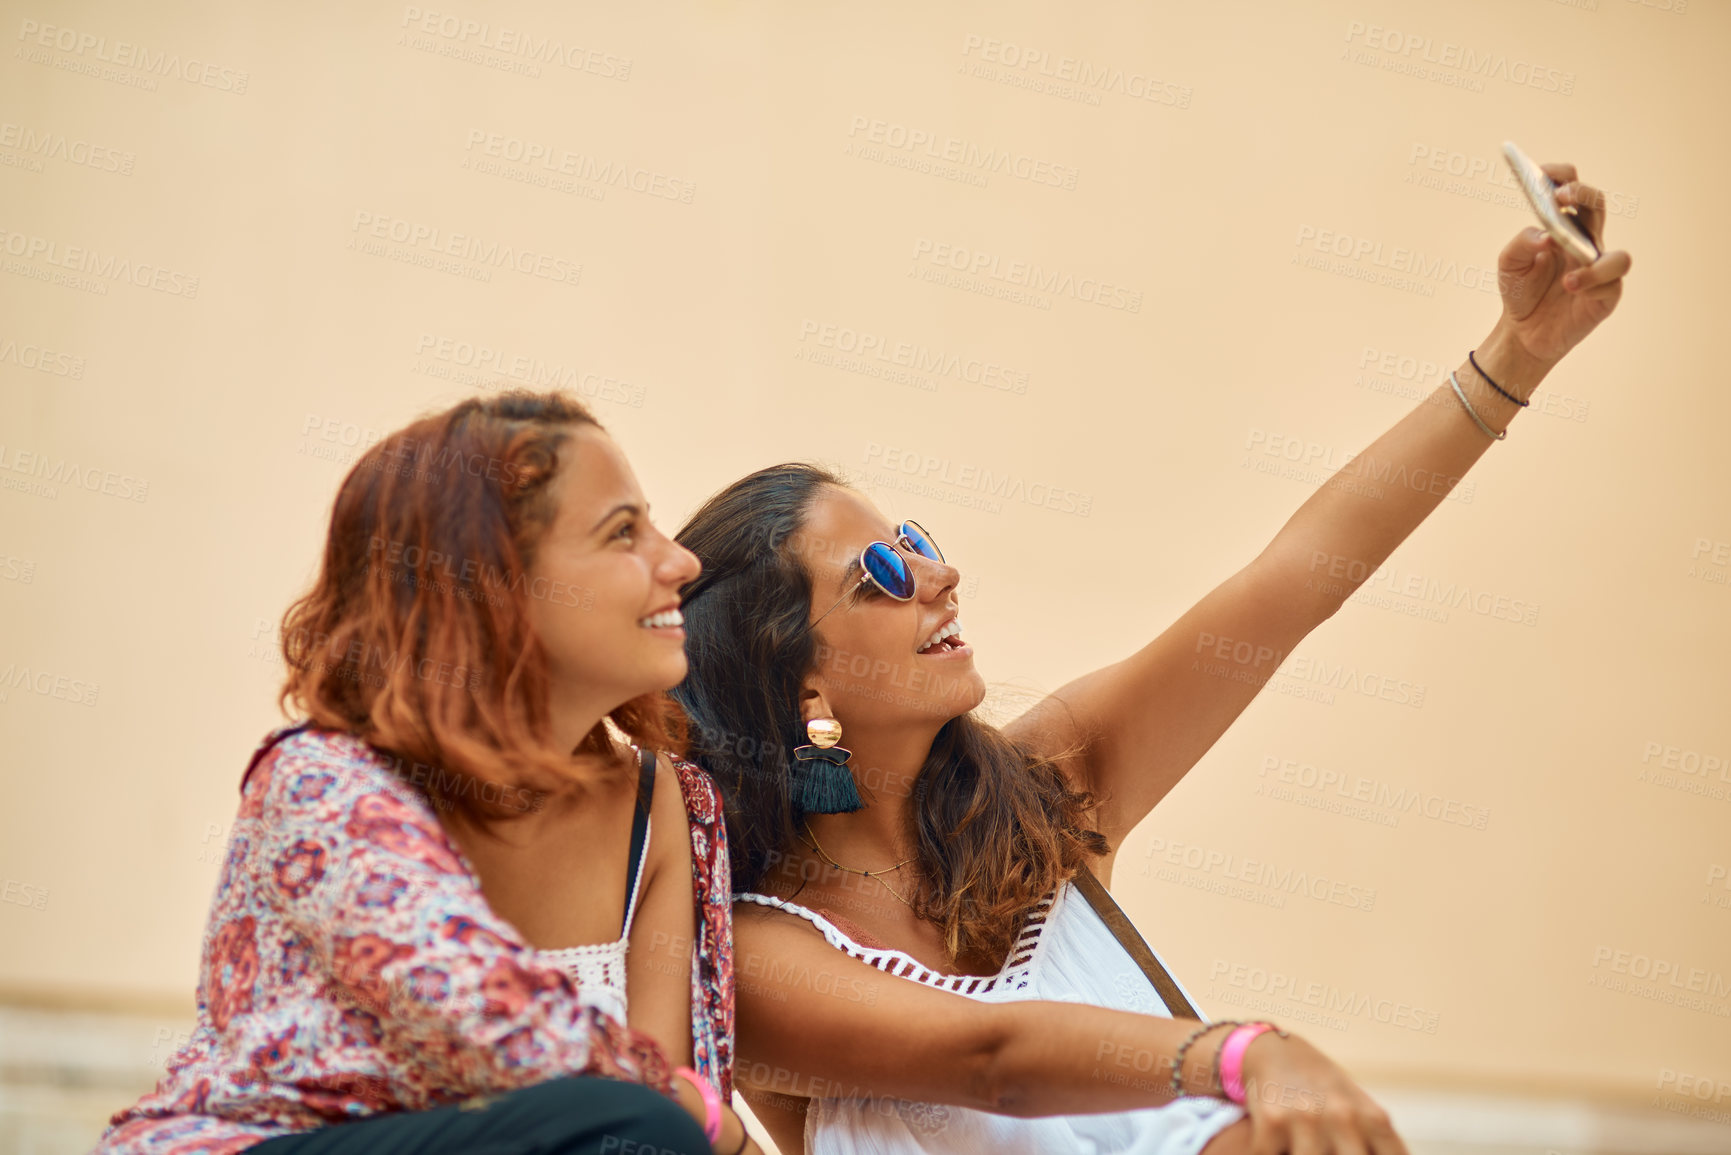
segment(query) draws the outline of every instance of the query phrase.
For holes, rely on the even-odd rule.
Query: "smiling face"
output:
[[[627,460],[609,436],[592,426],[573,426],[560,452],[560,469],[549,484],[556,515],[535,548],[528,574],[529,618],[546,656],[554,700],[605,713],[640,695],[671,688],[686,676],[685,631],[678,611],[680,586],[696,578],[701,566],[693,554],[662,534],[648,519],[648,505]]]
[[[843,726],[854,730],[912,726],[936,732],[943,723],[976,707],[984,697],[984,681],[974,667],[974,653],[959,629],[958,570],[902,547],[899,551],[916,582],[913,600],[898,602],[870,583],[860,589],[859,553],[870,541],[894,542],[896,526],[858,492],[825,486],[812,501],[790,546],[812,579],[812,621],[827,613],[816,627],[818,646],[816,668],[806,683],[819,691]]]

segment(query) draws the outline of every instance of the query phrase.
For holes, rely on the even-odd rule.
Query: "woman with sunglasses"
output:
[[[153,1092],[115,1116],[97,1151],[103,1155],[334,1155],[505,1152],[722,1155],[759,1151],[731,1109],[733,1000],[728,869],[717,793],[702,771],[663,752],[682,748],[680,718],[663,693],[686,673],[677,590],[699,572],[694,558],[655,529],[629,463],[586,410],[566,395],[511,393],[466,402],[397,431],[364,453],[338,491],[317,582],[284,616],[285,689],[305,720],[269,734],[252,757],[206,931],[195,1030]]]
[[[1085,877],[1109,880],[1116,848],[1250,704],[1286,653],[1329,617],[1423,520],[1503,430],[1554,365],[1614,309],[1630,257],[1615,251],[1582,268],[1537,229],[1524,230],[1499,255],[1502,317],[1447,382],[1309,498],[1261,553],[1135,654],[1065,685],[1001,731],[973,715],[985,692],[959,615],[957,571],[917,523],[894,525],[839,478],[813,467],[787,464],[746,476],[707,502],[676,536],[704,565],[684,599],[691,673],[674,692],[696,728],[692,750],[725,793],[735,886],[741,1088],[783,1151],[820,1155],[1072,1151],[1218,1155],[1246,1151],[1393,1155],[1405,1150],[1381,1109],[1319,1050],[1268,1025],[1182,1021],[1182,988],[1157,998]],[[1561,199],[1600,236],[1602,194],[1576,181],[1572,165],[1550,165]]]

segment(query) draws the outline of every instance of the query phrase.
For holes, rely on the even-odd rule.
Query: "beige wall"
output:
[[[333,3],[182,8],[6,2],[0,351],[1,877],[0,982],[10,997],[189,1004],[202,927],[244,759],[276,717],[274,621],[312,574],[333,493],[358,444],[507,373],[571,381],[625,445],[666,528],[741,471],[787,458],[838,462],[872,487],[886,511],[926,521],[967,574],[968,624],[989,679],[1039,689],[1127,653],[1254,554],[1330,470],[1393,422],[1494,323],[1498,297],[1476,279],[1527,217],[1496,158],[1505,137],[1615,193],[1609,238],[1637,258],[1624,301],[1357,603],[1326,624],[1125,849],[1115,889],[1208,1012],[1282,1017],[1367,1076],[1654,1095],[1665,1071],[1731,1081],[1731,783],[1726,654],[1731,651],[1731,525],[1723,435],[1731,409],[1707,334],[1724,316],[1722,132],[1731,10],[1706,0],[1402,3],[685,7]],[[1066,288],[1017,301],[929,280],[941,245],[1061,274]],[[939,362],[910,381],[865,374],[832,349],[861,335]],[[1343,903],[1234,880],[1248,859],[1346,887]],[[568,64],[510,52],[503,27],[560,44]],[[1348,1004],[1335,1010],[1254,992],[1272,981]],[[1425,253],[1419,273],[1379,283],[1396,248]],[[1324,233],[1367,255],[1312,268]],[[1653,966],[1676,968],[1684,985],[1621,990]],[[488,154],[542,147],[568,175]],[[512,246],[531,272],[485,262],[474,247]],[[1466,49],[1494,73],[1424,65]],[[44,482],[30,454],[83,480]]]

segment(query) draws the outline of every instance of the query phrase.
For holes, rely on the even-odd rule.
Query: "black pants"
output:
[[[509,1092],[476,1109],[451,1106],[422,1111],[388,1114],[267,1140],[248,1149],[246,1155],[710,1155],[711,1149],[699,1123],[674,1100],[642,1085],[598,1077],[563,1077]]]

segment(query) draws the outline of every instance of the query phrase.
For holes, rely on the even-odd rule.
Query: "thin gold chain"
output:
[[[893,895],[912,909],[912,904],[886,881],[877,876],[893,872],[915,860],[913,856],[893,866],[875,871],[868,871],[845,866],[836,861],[824,851],[811,831],[808,820],[802,823],[804,839],[826,862],[840,870],[874,878]]]

